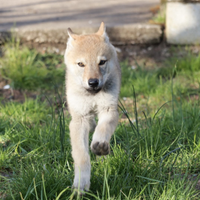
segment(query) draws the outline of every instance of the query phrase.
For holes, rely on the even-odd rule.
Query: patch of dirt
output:
[[[128,44],[118,45],[112,44],[116,47],[119,59],[121,61],[127,60],[130,64],[135,64],[135,60],[137,60],[138,64],[143,64],[148,68],[155,68],[155,64],[157,67],[158,63],[161,63],[166,59],[171,56],[170,50],[171,46],[171,45],[166,44],[166,42],[161,42],[163,43],[150,45],[144,44],[132,44],[134,45]],[[64,55],[65,50],[67,45],[63,44],[46,44],[26,43],[26,44],[29,48],[33,48],[37,49],[40,53],[50,52],[51,53],[58,53],[62,55]]]
[[[19,90],[14,90],[11,88],[9,89],[0,89],[0,95],[1,101],[2,103],[6,103],[8,101],[15,101],[23,103],[25,100],[25,98],[29,98],[36,99],[37,95],[37,94],[38,93],[29,91],[23,92]]]

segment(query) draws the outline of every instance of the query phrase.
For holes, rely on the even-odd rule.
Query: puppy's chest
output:
[[[94,101],[92,101],[91,104],[90,108],[90,112],[94,114],[97,114],[98,110],[98,107],[96,102]]]
[[[77,107],[79,110],[83,115],[92,114],[97,114],[98,112],[98,107],[99,107],[97,102],[94,99],[90,98],[86,97],[88,98],[84,98],[84,100],[80,102],[79,103],[77,106]]]

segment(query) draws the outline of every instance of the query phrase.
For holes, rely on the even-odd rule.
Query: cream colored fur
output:
[[[75,174],[73,186],[76,189],[85,190],[89,190],[90,184],[90,175],[91,169],[89,151],[89,132],[94,132],[92,141],[90,147],[94,154],[101,155],[105,155],[109,153],[109,142],[111,137],[114,132],[118,122],[118,98],[120,87],[121,73],[115,49],[111,44],[105,30],[103,21],[97,33],[85,35],[77,35],[72,32],[71,29],[68,29],[69,39],[67,43],[67,47],[64,58],[65,58],[66,70],[66,91],[68,107],[72,118],[69,128],[70,128],[70,133],[72,149],[72,156],[74,160],[75,170]],[[98,86],[92,87],[89,83],[90,79],[98,80]],[[95,116],[98,116],[98,124],[95,123]],[[105,64],[101,64],[102,61],[106,61]]]

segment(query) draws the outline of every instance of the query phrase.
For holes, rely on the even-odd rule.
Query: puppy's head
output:
[[[79,87],[80,86],[87,90],[93,93],[96,93],[100,91],[106,82],[108,77],[112,70],[115,64],[114,62],[116,55],[115,49],[114,48],[109,41],[109,39],[105,31],[105,27],[103,22],[102,22],[97,32],[93,34],[81,35],[77,35],[73,33],[71,29],[68,29],[69,38],[67,44],[67,48],[65,54],[65,63],[67,67],[67,71],[69,72],[70,76],[73,76],[73,78]]]

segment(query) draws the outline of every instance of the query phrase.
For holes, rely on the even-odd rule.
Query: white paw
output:
[[[84,176],[78,177],[80,176],[75,176],[74,180],[73,187],[75,190],[82,191],[82,192],[85,191],[89,191],[90,183],[90,176]]]

